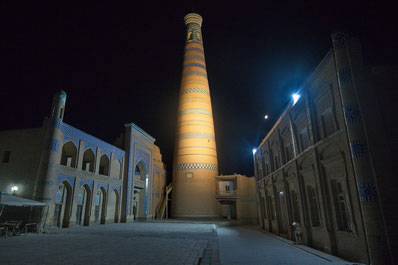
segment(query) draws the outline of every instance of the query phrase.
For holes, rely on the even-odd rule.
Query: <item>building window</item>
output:
[[[290,143],[286,144],[284,148],[285,148],[285,156],[286,162],[290,161],[293,158],[292,145],[293,144]]]
[[[335,130],[333,119],[333,115],[331,110],[329,109],[327,110],[321,114],[321,122],[323,134],[324,137],[326,137],[332,134]]]
[[[304,129],[300,131],[299,136],[300,142],[301,152],[305,150],[309,145],[308,132],[307,128],[304,128]]]
[[[263,215],[263,219],[267,219],[267,217],[265,199],[264,197],[260,196],[261,212]]]
[[[109,158],[105,154],[101,156],[100,161],[99,170],[99,174],[108,176],[109,174]]]
[[[230,192],[230,186],[226,185],[228,186],[225,186],[225,190],[227,193]]]
[[[261,177],[264,177],[268,174],[267,171],[265,159],[265,157],[264,152],[261,157],[261,159],[263,170],[263,174],[265,174]]]
[[[276,216],[275,207],[275,203],[272,197],[273,196],[268,196],[268,201],[267,199],[268,205],[269,211],[270,211],[269,215],[270,215],[272,220],[275,220]]]
[[[279,157],[277,153],[274,155],[274,166],[275,170],[279,168],[280,164],[279,161]]]
[[[298,201],[297,193],[293,190],[291,190],[290,193],[292,208],[293,217],[293,221],[298,222],[300,222],[300,215]]]
[[[3,153],[2,162],[3,163],[8,163],[9,161],[11,152],[10,151],[6,151]]]
[[[95,156],[94,152],[90,149],[87,149],[83,154],[83,159],[82,170],[92,172],[94,172],[94,166]]]
[[[77,148],[75,144],[72,142],[70,141],[63,145],[61,159],[61,165],[63,165],[69,167],[74,167],[75,169],[77,162],[76,164],[77,156]]]
[[[320,226],[319,208],[318,207],[317,194],[315,188],[311,186],[307,186],[307,192],[309,203],[310,210],[311,216],[311,220],[312,226]]]
[[[338,229],[341,230],[352,230],[351,223],[349,218],[349,214],[345,194],[342,184],[342,183],[336,180],[331,180],[331,187],[334,205],[337,222]]]

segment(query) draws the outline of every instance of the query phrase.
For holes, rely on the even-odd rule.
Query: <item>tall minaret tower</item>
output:
[[[178,118],[175,143],[173,174],[172,216],[178,218],[208,218],[217,217],[215,193],[215,181],[214,177],[218,175],[218,167],[212,109],[205,60],[201,29],[202,21],[202,16],[191,12],[184,17],[186,28],[186,40],[182,76],[179,99]]]

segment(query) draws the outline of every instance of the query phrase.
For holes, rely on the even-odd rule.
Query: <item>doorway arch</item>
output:
[[[109,199],[109,210],[112,215],[114,222],[117,223],[119,222],[120,204],[120,195],[118,190],[116,189],[114,189],[111,193]]]
[[[95,210],[95,222],[98,224],[105,224],[106,218],[106,208],[107,196],[106,191],[104,187],[100,187],[97,191],[96,197]]]
[[[71,208],[72,204],[72,188],[69,182],[67,181],[63,181],[59,187],[59,188],[56,194],[55,204],[54,215],[54,225],[60,228],[65,228],[69,227],[70,217]]]
[[[134,219],[145,219],[149,213],[148,198],[148,190],[149,186],[148,171],[146,165],[142,159],[136,165],[134,171],[133,203],[133,211]]]
[[[90,188],[89,185],[85,184],[81,187],[79,194],[78,195],[77,207],[76,218],[76,224],[79,225],[89,226],[91,207],[91,195],[92,193]]]

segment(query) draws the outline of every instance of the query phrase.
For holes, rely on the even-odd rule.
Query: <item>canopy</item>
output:
[[[2,193],[0,191],[0,205],[15,206],[20,206],[18,207],[27,206],[43,206],[47,205],[45,203],[39,202],[32,200],[16,196],[10,194]]]

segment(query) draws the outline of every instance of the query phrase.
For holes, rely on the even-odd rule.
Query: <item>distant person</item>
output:
[[[302,237],[302,233],[301,226],[299,222],[293,222],[292,225],[294,228],[295,242],[298,244],[302,243],[301,242]]]
[[[136,220],[137,208],[136,206],[133,206],[133,219]]]

